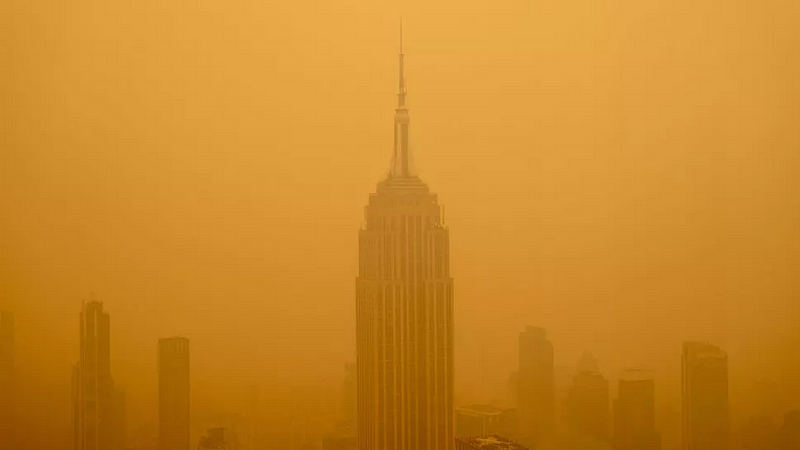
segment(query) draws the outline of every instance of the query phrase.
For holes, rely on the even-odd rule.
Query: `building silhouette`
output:
[[[711,344],[698,342],[687,342],[683,344],[682,359],[683,450],[727,450],[729,443],[728,361],[726,353],[718,347]]]
[[[14,375],[15,367],[14,360],[15,354],[14,341],[14,317],[12,313],[7,311],[0,311],[0,450],[8,450],[15,449],[15,425],[14,421],[15,411],[15,382]]]
[[[159,447],[162,450],[189,450],[190,446],[190,369],[189,340],[182,337],[172,337],[159,340],[158,364],[159,378]]]
[[[491,435],[487,436],[473,436],[457,437],[455,440],[455,450],[528,450],[528,447],[501,436],[497,435]]]
[[[72,385],[74,444],[76,450],[112,450],[114,443],[114,415],[115,411],[113,399],[114,384],[110,368],[110,318],[108,313],[103,311],[103,302],[91,301],[84,303],[80,315],[80,358],[73,371],[73,381]]]
[[[124,390],[117,386],[112,393],[112,415],[113,419],[112,426],[112,449],[117,450],[123,450],[127,448],[127,425],[126,402],[126,394]]]
[[[775,445],[775,450],[781,450],[800,449],[800,410],[793,410],[784,414],[783,424],[778,433]]]
[[[355,363],[346,363],[345,368],[345,379],[343,385],[343,405],[344,427],[355,429],[357,416],[357,368]]]
[[[600,442],[608,441],[609,421],[609,382],[600,372],[596,361],[590,353],[584,353],[579,361],[577,373],[573,378],[573,382],[568,394],[566,406],[567,420],[571,433]]]
[[[659,435],[656,430],[655,423],[655,383],[651,372],[643,369],[626,369],[618,381],[618,397],[614,404],[614,448],[618,450],[657,450],[661,448]]]
[[[415,173],[409,147],[409,115],[407,107],[401,43],[398,103],[394,119],[394,152],[388,177],[379,183],[365,210],[365,223],[359,234],[359,273],[356,283],[357,340],[358,440],[359,450],[390,449],[449,450],[454,446],[453,390],[453,283],[450,274],[449,232],[444,223],[437,197]]]
[[[552,438],[555,420],[554,404],[555,400],[553,351],[552,343],[547,339],[544,328],[528,327],[519,336],[519,369],[515,381],[518,391],[516,402],[518,410],[518,420],[517,435],[519,440],[533,449],[541,446]]]
[[[230,431],[222,427],[218,427],[208,429],[205,435],[201,437],[196,450],[239,450],[238,440],[235,434]]]

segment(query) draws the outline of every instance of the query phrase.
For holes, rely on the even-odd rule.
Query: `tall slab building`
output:
[[[642,369],[628,368],[618,380],[618,398],[614,403],[614,448],[618,450],[660,450],[660,437],[655,427],[655,385],[652,372]]]
[[[729,450],[729,410],[728,387],[728,361],[726,352],[712,344],[700,342],[687,342],[683,344],[682,361],[682,398],[683,420],[683,450]]]
[[[453,283],[450,273],[449,233],[444,223],[437,197],[415,173],[409,147],[409,115],[407,107],[401,43],[398,103],[394,118],[394,150],[391,167],[387,178],[380,182],[365,209],[365,223],[359,234],[359,274],[356,281],[357,337],[357,429],[359,450],[450,450],[454,448],[453,370]]]
[[[161,450],[190,450],[190,393],[189,340],[181,337],[159,339],[158,367],[159,373],[159,441]]]
[[[14,318],[11,312],[4,311],[0,311],[0,450],[11,450],[16,448],[15,443],[14,408],[14,394],[15,390],[14,381]]]
[[[111,450],[114,442],[114,418],[115,410],[113,402],[114,385],[110,368],[110,318],[108,313],[103,311],[103,302],[93,301],[84,303],[80,316],[80,358],[73,371],[73,419],[75,450]]]
[[[546,333],[544,329],[537,327],[528,327],[519,334],[519,365],[518,378],[516,384],[518,389],[517,402],[519,413],[519,420],[517,434],[521,442],[533,448],[544,446],[553,437],[555,420],[555,389],[553,344],[546,338]]]

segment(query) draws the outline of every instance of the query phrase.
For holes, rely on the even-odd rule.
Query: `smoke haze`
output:
[[[0,7],[3,67],[0,154],[0,308],[15,311],[18,418],[22,449],[70,448],[70,373],[78,355],[78,317],[83,299],[100,299],[111,316],[112,374],[127,393],[129,434],[157,434],[157,339],[180,334],[192,340],[192,419],[209,423],[246,406],[255,393],[274,407],[320,408],[336,416],[345,363],[355,359],[355,289],[357,238],[368,196],[389,169],[397,76],[398,24],[403,17],[413,152],[417,170],[446,207],[455,291],[456,404],[503,399],[510,372],[517,369],[517,334],[529,324],[544,327],[553,343],[560,393],[584,350],[593,352],[612,384],[625,365],[653,368],[660,410],[680,410],[680,343],[687,339],[709,340],[730,352],[732,424],[754,414],[777,414],[800,405],[800,107],[800,4],[791,1],[557,2],[506,1],[376,2],[241,2],[183,1],[57,2],[13,0]]]

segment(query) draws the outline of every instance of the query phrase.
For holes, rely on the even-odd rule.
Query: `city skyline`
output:
[[[668,450],[713,446],[747,450],[793,445],[800,405],[800,187],[796,107],[800,102],[800,60],[795,32],[800,6],[786,1],[678,1],[655,5],[635,1],[546,3],[408,0],[400,4],[227,2],[92,2],[78,0],[67,9],[34,0],[1,6],[4,110],[1,135],[0,310],[13,317],[13,331],[0,330],[0,446],[21,450],[97,448],[157,450],[163,437],[160,339],[179,335],[191,341],[190,378],[180,384],[183,446],[196,447],[209,429],[221,429],[244,450],[351,450],[359,420],[400,449],[416,439],[422,447],[448,445],[459,416],[468,430],[485,429],[535,450],[615,450],[632,442]],[[78,315],[98,300],[103,310],[79,324]],[[650,378],[632,382],[629,367],[647,368]],[[402,16],[405,29],[398,69],[397,32]],[[597,365],[577,362],[590,352]]]

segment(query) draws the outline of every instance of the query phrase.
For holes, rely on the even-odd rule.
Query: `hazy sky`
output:
[[[93,292],[111,314],[114,377],[127,388],[133,422],[155,416],[156,339],[177,334],[191,338],[194,389],[211,391],[226,386],[340,383],[344,362],[354,358],[357,235],[368,196],[389,168],[397,74],[398,26],[403,16],[413,153],[422,178],[440,195],[451,231],[456,313],[457,394],[465,401],[496,399],[516,361],[517,333],[527,324],[545,326],[556,346],[556,365],[570,372],[583,350],[593,351],[612,380],[623,364],[648,365],[668,384],[677,381],[681,339],[711,339],[731,352],[732,383],[777,382],[799,376],[800,306],[800,4],[794,0],[560,1],[403,1],[387,7],[384,2],[72,1],[11,0],[0,6],[0,62],[0,272],[0,307],[16,310],[25,413],[31,428],[48,426],[68,436],[69,372],[77,357],[78,311]]]

